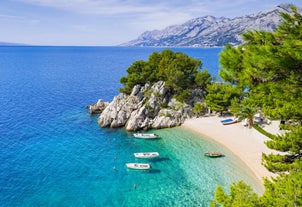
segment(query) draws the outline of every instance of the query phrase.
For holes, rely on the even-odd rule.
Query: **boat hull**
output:
[[[220,152],[207,152],[203,154],[205,155],[205,156],[213,158],[221,157],[224,155]]]
[[[151,167],[151,165],[147,163],[128,163],[126,164],[127,168],[131,169],[140,170],[149,170]]]
[[[237,123],[237,120],[235,119],[227,119],[219,121],[224,125],[229,125],[230,124]]]
[[[159,137],[155,134],[147,134],[139,133],[135,133],[132,135],[136,138],[147,139],[155,139]]]
[[[134,156],[137,158],[144,158],[148,159],[158,157],[159,155],[159,153],[157,152],[144,152],[140,153],[134,153]]]

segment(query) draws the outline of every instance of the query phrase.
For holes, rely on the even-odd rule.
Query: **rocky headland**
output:
[[[165,82],[159,81],[152,85],[148,84],[148,83],[143,86],[137,85],[133,88],[131,94],[128,95],[121,93],[114,97],[113,101],[107,104],[99,99],[98,103],[93,105],[94,111],[100,113],[98,120],[98,122],[101,127],[109,127],[113,128],[122,127],[129,131],[133,131],[164,128],[172,127],[181,125],[185,120],[194,116],[192,109],[193,103],[204,98],[204,92],[201,90],[195,90],[191,95],[195,97],[191,99],[191,103],[182,103],[173,98],[172,95],[165,86]]]

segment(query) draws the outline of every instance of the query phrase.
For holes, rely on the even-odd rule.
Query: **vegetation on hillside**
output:
[[[207,70],[201,71],[202,62],[187,55],[180,52],[174,52],[171,50],[163,50],[161,53],[157,52],[153,52],[149,57],[147,61],[140,60],[133,63],[127,70],[127,76],[121,78],[120,81],[124,87],[119,89],[122,93],[131,94],[132,89],[135,85],[139,85],[143,86],[147,83],[153,84],[159,81],[165,81],[165,85],[169,90],[176,98],[178,100],[182,102],[186,100],[190,95],[192,89],[199,88],[206,88],[206,85],[211,82],[211,77]]]
[[[277,178],[270,180],[265,180],[265,191],[262,196],[258,196],[245,184],[240,182],[231,186],[229,196],[224,192],[221,187],[217,188],[215,195],[216,201],[211,202],[211,206],[234,206],[238,207],[243,206],[302,206],[302,105],[302,15],[298,13],[296,7],[292,6],[292,13],[282,13],[283,21],[275,32],[253,31],[249,31],[243,34],[245,43],[239,47],[226,46],[220,56],[220,63],[224,69],[220,71],[221,78],[235,88],[241,91],[241,96],[235,96],[231,102],[221,102],[220,107],[224,109],[234,109],[239,113],[245,111],[251,114],[255,113],[254,109],[260,109],[265,115],[271,119],[275,119],[284,120],[287,131],[284,135],[274,136],[272,140],[267,142],[267,146],[273,149],[285,152],[284,155],[263,155],[263,163],[270,171],[280,173]],[[214,96],[212,90],[209,90],[208,96]],[[228,89],[224,91],[231,97]],[[222,99],[220,94],[219,102]]]

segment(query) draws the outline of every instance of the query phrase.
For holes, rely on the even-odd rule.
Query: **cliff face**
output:
[[[126,130],[130,131],[145,130],[152,128],[155,129],[171,127],[177,126],[182,124],[184,120],[193,116],[192,107],[189,105],[179,102],[172,98],[172,96],[165,87],[165,83],[161,80],[152,86],[148,84],[144,86],[135,86],[129,96],[122,93],[116,96],[110,104],[103,110],[98,119],[98,122],[101,127],[111,127],[113,128],[125,126]]]
[[[178,46],[201,47],[223,46],[227,44],[237,45],[242,44],[242,39],[241,34],[248,30],[256,30],[273,31],[281,21],[280,12],[290,12],[289,4],[283,4],[269,10],[241,17],[231,19],[223,17],[219,18],[211,16],[200,17],[189,21],[183,24],[179,25],[170,26],[162,30],[147,31],[142,34],[136,39],[126,43],[122,44],[122,46]]]

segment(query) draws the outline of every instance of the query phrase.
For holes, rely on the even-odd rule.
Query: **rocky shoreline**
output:
[[[114,97],[113,102],[105,102],[100,99],[97,103],[89,106],[89,110],[90,114],[99,113],[98,124],[102,127],[112,127],[110,128],[124,127],[128,131],[133,131],[165,128],[178,126],[182,124],[186,119],[194,117],[195,115],[192,110],[193,104],[182,103],[174,99],[169,91],[165,86],[165,82],[159,81],[153,85],[147,84],[143,86],[137,85],[133,88],[131,94],[128,95],[121,93]],[[193,102],[199,101],[204,98],[203,91],[194,92]]]

